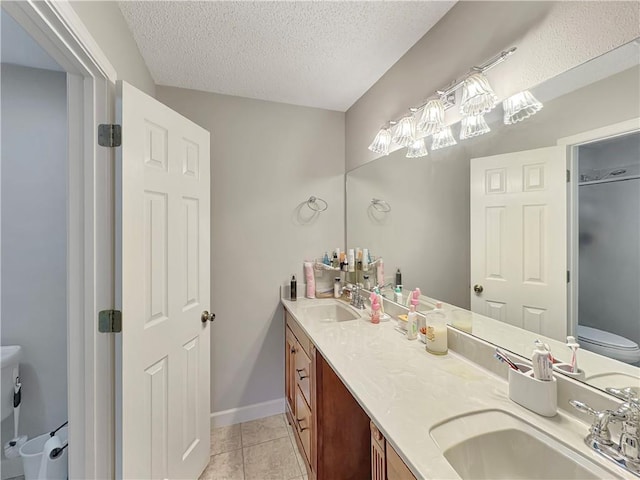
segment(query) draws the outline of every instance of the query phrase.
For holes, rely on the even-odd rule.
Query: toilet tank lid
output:
[[[638,350],[639,348],[638,344],[624,337],[598,329],[585,326],[579,325],[577,326],[578,340],[607,347],[624,350]]]

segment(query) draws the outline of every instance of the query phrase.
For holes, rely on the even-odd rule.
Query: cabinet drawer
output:
[[[311,405],[310,396],[310,385],[311,365],[311,361],[303,349],[298,349],[295,355],[295,369],[294,374],[296,383],[300,389],[308,405]]]
[[[308,355],[310,355],[311,342],[297,322],[292,318],[289,312],[285,311],[286,319],[286,323],[299,342],[302,348],[306,353]]]
[[[296,388],[296,398],[295,427],[301,441],[307,462],[310,462],[310,453],[311,435],[312,419],[311,412],[299,388]]]

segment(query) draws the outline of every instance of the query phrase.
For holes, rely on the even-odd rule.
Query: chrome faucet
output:
[[[362,295],[362,286],[359,284],[351,285],[353,284],[348,284],[342,288],[342,293],[348,292],[350,299],[350,305],[358,309],[365,309],[364,301],[364,297]]]
[[[585,439],[585,443],[591,448],[636,476],[640,477],[640,401],[635,390],[631,388],[622,389],[606,388],[608,392],[626,401],[615,410],[596,411],[585,403],[574,400],[568,402],[577,410],[595,417],[589,432]],[[609,424],[614,422],[622,424],[622,430],[618,444],[612,442]]]

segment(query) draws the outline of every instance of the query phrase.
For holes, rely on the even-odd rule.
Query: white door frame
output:
[[[558,139],[557,145],[567,147],[567,169],[570,173],[570,180],[568,184],[567,207],[568,211],[567,254],[568,266],[571,281],[567,284],[567,292],[568,318],[567,333],[577,337],[578,314],[579,266],[579,251],[577,247],[579,239],[578,202],[578,166],[577,147],[605,139],[623,135],[636,131],[640,131],[640,118],[635,118],[625,121],[566,137]]]
[[[97,146],[97,124],[112,122],[113,114],[116,72],[67,0],[30,1],[3,1],[2,5],[50,56],[56,60],[67,73],[68,129],[68,163],[67,286],[68,290],[67,341],[68,406],[70,446],[69,451],[69,479],[114,478],[114,446],[113,335],[97,333],[97,311],[114,307],[114,153],[109,149]]]

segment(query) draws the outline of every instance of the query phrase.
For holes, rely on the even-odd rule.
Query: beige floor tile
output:
[[[243,454],[241,449],[235,451],[218,454],[211,457],[209,464],[201,476],[200,480],[245,480],[243,465]]]
[[[303,457],[303,453],[299,450],[295,439],[292,435],[290,438],[293,448],[296,455],[296,458],[302,473],[304,474],[306,471],[305,461]]]
[[[246,480],[285,480],[294,479],[301,476],[303,472],[300,470],[292,444],[285,431],[285,437],[278,439],[243,448],[245,476]]]
[[[286,422],[281,415],[276,415],[241,424],[242,442],[242,446],[245,447],[284,437],[288,437]]]
[[[235,425],[225,426],[216,428],[211,431],[211,450],[210,455],[214,455],[237,450],[242,448],[240,423]]]

